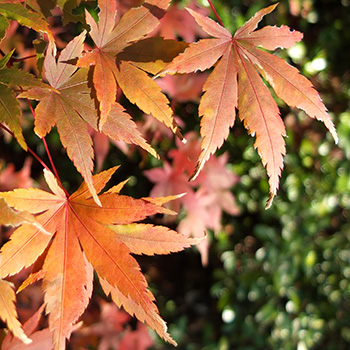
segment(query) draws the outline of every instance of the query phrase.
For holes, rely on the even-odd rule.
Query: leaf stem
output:
[[[26,57],[20,58],[16,58],[12,57],[11,56],[10,61],[15,62],[19,62],[23,61],[27,59],[34,58],[36,57],[36,54],[33,54],[35,55],[31,55]],[[4,56],[6,55],[3,50],[0,49],[0,53],[3,57]]]
[[[42,140],[47,154],[52,168],[52,170],[59,184],[64,191],[67,197],[69,197],[69,194],[64,187],[58,174],[57,170],[55,166],[50,152],[46,141],[45,137],[41,137]],[[34,118],[35,118],[35,112],[27,97],[26,100],[29,107]],[[20,89],[23,91],[24,91],[22,87],[20,85]],[[47,169],[51,171],[47,166],[46,167]]]
[[[14,62],[19,62],[23,61],[27,59],[34,58],[37,56],[35,55],[31,55],[26,57],[20,58],[12,58],[12,56],[10,60]]]
[[[27,147],[28,151],[43,167],[48,170],[51,171],[49,168],[37,154],[29,147]],[[11,135],[15,138],[15,136],[13,132],[4,125],[1,123],[0,122],[0,127]]]
[[[66,194],[67,198],[70,196],[69,194],[63,185],[60,178],[56,168],[53,161],[52,157],[47,144],[45,137],[42,137],[42,140],[44,144],[45,149],[47,153],[50,163],[52,167],[53,172],[60,186]]]
[[[27,150],[43,167],[44,168],[51,172],[51,170],[45,163],[31,148],[27,146]],[[69,194],[65,188],[64,188],[58,175],[56,169],[53,165],[54,173],[60,185],[64,191],[67,197],[69,197]],[[15,138],[15,136],[13,132],[4,125],[1,122],[0,124],[0,128],[1,128],[7,132]],[[52,161],[51,156],[49,152],[48,151],[47,145],[45,139],[42,140],[44,140],[44,144],[49,156],[50,162]],[[52,163],[51,163],[52,165],[54,164]]]
[[[225,27],[220,17],[213,4],[211,0],[208,0],[209,3],[212,10],[218,21],[222,27]]]

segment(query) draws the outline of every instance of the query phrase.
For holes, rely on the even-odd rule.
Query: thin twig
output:
[[[220,17],[213,4],[211,0],[208,0],[209,3],[211,8],[215,15],[218,21],[223,28],[224,26],[224,25]]]
[[[27,146],[27,149],[30,154],[46,169],[50,171],[52,171],[49,168],[42,160],[31,148]],[[15,138],[15,136],[13,132],[4,125],[1,123],[0,122],[0,127],[11,135]]]

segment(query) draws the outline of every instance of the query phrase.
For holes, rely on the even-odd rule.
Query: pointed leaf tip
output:
[[[180,141],[184,143],[185,145],[187,141],[186,140],[183,136],[180,130],[177,126],[175,126],[176,130],[176,132],[175,133],[178,138],[179,136]]]
[[[339,138],[336,130],[333,124],[333,128],[329,129],[329,131],[330,131],[336,145],[338,144],[339,140]]]
[[[188,180],[190,182],[195,181],[202,169],[205,163],[206,162],[200,161],[198,161],[196,165],[195,169],[193,173]]]
[[[44,174],[44,177],[47,184],[52,192],[59,197],[66,198],[65,192],[64,191],[60,185],[58,183],[56,178],[52,172],[46,169],[43,170]]]
[[[265,210],[268,210],[272,205],[273,200],[275,195],[274,194],[270,194],[269,198],[266,203],[265,208]]]

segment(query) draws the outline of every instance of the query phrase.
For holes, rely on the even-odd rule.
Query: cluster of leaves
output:
[[[186,145],[178,141],[177,148],[169,152],[169,156],[172,160],[171,164],[164,160],[163,168],[156,168],[146,171],[145,174],[149,180],[155,183],[155,185],[151,192],[151,196],[166,196],[175,193],[185,193],[187,194],[168,204],[172,210],[179,212],[182,207],[185,212],[178,226],[178,231],[186,236],[201,237],[203,233],[213,229],[217,233],[221,228],[222,211],[232,215],[237,215],[239,211],[232,193],[230,190],[239,180],[237,176],[226,168],[228,156],[228,153],[224,154],[217,158],[215,157],[210,158],[197,178],[193,182],[188,182],[188,178],[195,171],[196,161],[200,153],[200,141],[196,133],[191,132],[185,135],[187,141]],[[208,261],[209,240],[204,240],[197,247],[201,254],[203,265],[207,265]]]
[[[57,4],[49,2],[46,8],[35,0],[26,2],[5,0],[0,3],[1,39],[6,35],[10,19],[44,34],[44,42],[48,42],[44,56],[38,48],[38,71],[43,80],[13,66],[12,50],[0,60],[0,120],[2,128],[12,134],[24,150],[28,150],[38,158],[25,141],[21,125],[22,109],[18,98],[40,101],[32,111],[34,118],[34,131],[43,141],[46,148],[45,136],[56,126],[62,145],[85,182],[71,195],[65,190],[49,153],[52,171],[43,163],[45,180],[51,192],[36,188],[17,189],[0,193],[0,223],[18,227],[1,249],[0,269],[1,315],[15,336],[25,343],[31,342],[19,323],[14,305],[15,294],[11,284],[3,279],[19,273],[23,268],[32,266],[32,270],[17,292],[40,280],[45,294],[44,302],[55,349],[64,349],[78,320],[86,308],[92,293],[93,271],[97,274],[103,291],[130,314],[145,322],[169,343],[175,344],[159,314],[146,280],[132,254],[169,254],[199,243],[201,238],[187,236],[195,233],[189,228],[194,222],[201,233],[207,228],[218,229],[222,209],[231,214],[237,213],[232,195],[228,190],[237,180],[224,170],[225,158],[210,158],[222,145],[234,123],[236,108],[248,131],[256,136],[255,145],[269,176],[270,197],[267,204],[269,208],[278,189],[285,152],[285,129],[276,103],[260,76],[269,82],[276,94],[290,106],[302,109],[311,117],[323,121],[337,142],[337,136],[332,121],[318,95],[309,81],[281,59],[256,47],[268,50],[292,47],[303,35],[286,27],[266,27],[256,30],[263,17],[274,10],[276,4],[260,11],[232,35],[221,25],[188,7],[187,12],[210,38],[201,39],[198,43],[188,43],[151,35],[168,9],[170,0],[149,0],[119,16],[115,0],[98,0],[98,20],[85,9],[85,21],[62,5],[63,22],[80,21],[88,28],[94,47],[87,47],[85,30],[68,42],[57,58],[57,41],[47,18]],[[173,165],[167,183],[163,181],[162,197],[137,199],[119,194],[124,184],[119,184],[100,194],[117,167],[93,175],[94,150],[89,128],[116,141],[123,141],[139,146],[157,159],[157,153],[141,134],[131,116],[118,101],[121,92],[128,101],[166,126],[181,140],[185,141],[175,120],[169,101],[151,75],[158,77],[166,74],[187,73],[208,69],[215,65],[204,85],[199,107],[202,141],[199,149],[191,142],[172,153]],[[179,228],[185,235],[161,226],[138,222],[156,214],[173,215],[173,211],[162,205],[179,198],[179,192],[187,192],[187,198],[181,200],[187,214]],[[209,223],[203,217],[214,214],[215,220]],[[35,326],[28,326],[27,333],[33,334]],[[187,162],[188,151],[196,156]],[[195,181],[190,186],[183,175]],[[179,188],[171,187],[178,182]]]

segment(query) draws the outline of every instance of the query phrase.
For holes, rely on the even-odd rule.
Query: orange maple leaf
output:
[[[200,40],[192,44],[157,75],[180,73],[188,73],[199,70],[203,71],[217,63],[205,83],[203,89],[204,93],[200,101],[199,112],[201,119],[202,150],[192,180],[196,177],[209,157],[222,145],[235,121],[235,109],[239,109],[239,117],[244,123],[250,134],[256,135],[255,145],[269,176],[270,196],[266,208],[270,206],[279,186],[279,179],[283,165],[283,157],[286,153],[284,138],[286,134],[284,123],[280,117],[278,107],[266,85],[262,81],[259,73],[268,81],[278,96],[290,106],[302,109],[311,117],[322,121],[330,131],[336,142],[338,138],[332,121],[318,94],[307,79],[299,74],[298,70],[288,64],[280,58],[265,51],[257,49],[256,45],[268,50],[274,50],[278,48],[289,48],[302,39],[302,34],[285,26],[277,27],[268,26],[256,31],[258,24],[265,15],[273,11],[277,3],[259,11],[232,36],[228,30],[209,18],[187,8],[201,28],[214,38]]]
[[[46,84],[48,88],[42,87],[34,87],[22,93],[17,97],[41,100],[35,109],[35,132],[42,138],[51,130],[52,126],[56,125],[63,146],[67,149],[67,153],[86,182],[96,202],[100,204],[92,180],[93,160],[94,152],[91,138],[88,131],[87,123],[97,131],[99,117],[95,107],[95,101],[91,93],[89,82],[88,69],[79,69],[74,65],[67,63],[81,56],[86,33],[82,32],[79,36],[73,39],[60,54],[56,62],[56,47],[53,41],[49,43],[44,62],[45,75],[50,85]],[[101,131],[114,140],[133,143],[143,148],[157,158],[156,152],[146,141],[138,130],[136,125],[120,104],[114,104],[111,108],[108,120],[103,126]]]
[[[163,338],[173,344],[175,343],[167,332],[166,324],[158,314],[153,295],[147,288],[147,283],[137,262],[130,254],[166,254],[179,251],[199,242],[199,239],[188,238],[165,227],[133,223],[158,213],[174,213],[160,206],[176,197],[136,199],[119,194],[121,186],[117,185],[99,196],[102,207],[94,202],[85,181],[76,192],[69,196],[64,189],[59,186],[54,175],[50,172],[44,169],[45,179],[52,193],[37,189],[17,189],[13,191],[0,193],[0,198],[4,199],[8,205],[19,211],[27,211],[35,216],[36,220],[47,232],[25,223],[14,231],[9,242],[2,247],[0,258],[0,279],[17,273],[22,269],[38,261],[42,272],[40,276],[43,280],[44,301],[46,305],[46,311],[49,315],[49,327],[53,334],[55,349],[64,349],[66,340],[71,334],[73,327],[87,306],[92,292],[93,270],[94,268],[106,295],[110,293],[113,300],[118,306],[123,306],[127,312],[145,322]],[[115,171],[116,167],[93,176],[93,183],[97,193],[101,191]],[[38,271],[38,263],[34,268]]]
[[[135,58],[135,52],[131,51],[122,52],[133,43],[142,39],[148,34],[159,24],[159,20],[164,14],[170,0],[148,0],[140,7],[131,9],[122,16],[120,20],[116,22],[116,2],[112,0],[98,0],[100,10],[98,24],[86,10],[86,22],[91,26],[90,35],[97,47],[90,52],[86,52],[84,56],[78,60],[77,65],[81,67],[94,66],[93,73],[93,80],[101,114],[99,124],[101,129],[111,111],[113,105],[118,104],[115,102],[117,88],[120,87],[127,98],[147,114],[151,114],[157,119],[162,122],[174,132],[179,134],[168,100],[154,81],[149,77],[143,63],[141,70],[138,63],[144,62],[132,62]],[[152,51],[157,52],[164,45],[164,53],[169,49],[169,42],[158,38],[147,39],[148,51],[152,56]],[[183,50],[185,44],[176,44],[176,41],[171,40],[172,45],[178,46],[180,51],[175,51],[170,60]],[[138,48],[136,61],[145,53]],[[156,66],[159,62],[153,62]]]

